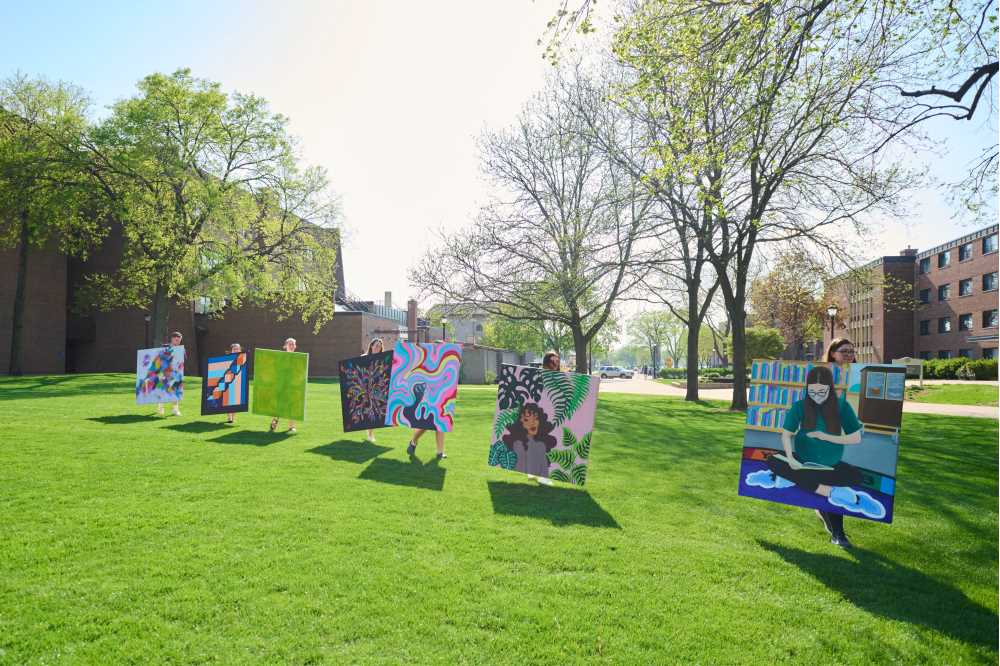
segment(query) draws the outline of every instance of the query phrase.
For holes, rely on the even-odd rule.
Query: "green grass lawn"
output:
[[[377,447],[361,443],[363,433],[342,434],[337,384],[320,381],[310,383],[306,419],[295,435],[267,433],[267,418],[240,413],[236,428],[224,426],[224,416],[199,417],[199,393],[191,379],[180,417],[154,418],[154,407],[134,405],[130,375],[83,375],[0,380],[0,663],[410,663],[471,664],[582,663],[997,663],[998,479],[997,421],[905,414],[894,525],[847,520],[856,549],[847,553],[831,545],[813,512],[736,496],[743,419],[717,403],[688,404],[676,399],[610,394],[601,398],[586,489],[541,487],[525,477],[485,466],[496,388],[461,388],[448,460],[435,463],[431,434],[420,443],[417,462],[407,461],[403,429],[379,430]]]
[[[929,403],[964,405],[998,406],[998,390],[996,386],[977,384],[929,384],[921,388],[916,385],[908,385],[906,389],[906,400]]]

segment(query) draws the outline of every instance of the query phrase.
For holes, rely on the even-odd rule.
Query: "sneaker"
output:
[[[553,481],[549,478],[543,477],[534,477],[537,479],[538,483],[544,485],[548,486],[552,486],[553,485]]]
[[[293,434],[297,432],[296,428],[294,427],[289,427],[288,431],[286,432]]]
[[[838,546],[845,549],[848,549],[852,547],[852,545],[845,533],[842,530],[839,534],[835,534],[831,535],[831,544]]]
[[[164,408],[163,403],[158,403],[157,410],[157,414],[161,416],[165,415],[164,414]]]
[[[181,416],[181,412],[177,406],[174,406],[172,413],[175,416]]]
[[[415,453],[416,444],[411,440],[408,445],[407,448],[407,454],[412,457]]]
[[[828,501],[833,505],[847,510],[853,513],[859,513],[873,519],[880,519],[885,517],[886,513],[885,507],[876,499],[864,491],[856,491],[849,487],[832,487]]]
[[[440,460],[445,459],[448,457],[446,453],[444,452],[442,452],[437,454],[437,459]]]
[[[366,441],[373,444],[376,443],[375,437],[373,436],[369,437],[366,437]]]

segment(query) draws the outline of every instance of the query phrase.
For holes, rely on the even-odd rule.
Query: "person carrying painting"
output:
[[[546,447],[542,447],[544,461],[540,468],[537,464],[529,466],[537,473],[532,473],[526,469],[521,471],[526,471],[528,476],[535,479],[541,484],[549,486],[553,485],[552,481],[548,476],[548,461],[546,454],[551,447]],[[561,359],[559,353],[553,350],[544,353],[542,367],[544,370],[555,371],[561,371]],[[526,449],[524,453],[528,454],[529,450],[534,450],[538,447],[531,447],[526,444]],[[544,420],[544,413],[537,406],[533,406],[541,413]],[[523,423],[524,413],[518,420]],[[519,453],[519,461],[522,457]]]
[[[164,344],[164,347],[171,348],[179,346],[182,344],[183,336],[180,332],[175,331],[170,334],[169,343]],[[179,400],[176,399],[172,401],[172,414],[175,416],[181,416],[181,413],[179,409]],[[164,414],[164,403],[160,402],[158,405],[158,415],[163,416]]]
[[[384,344],[381,338],[376,337],[371,340],[364,355],[378,354],[384,352]],[[374,444],[376,440],[375,441],[374,429],[366,429],[366,441]]]
[[[803,399],[792,404],[786,413],[782,427],[781,437],[784,455],[776,454],[767,458],[767,466],[774,475],[775,487],[797,486],[801,489],[825,497],[830,504],[850,511],[874,515],[885,511],[880,503],[865,492],[855,491],[851,486],[859,486],[863,480],[860,470],[842,460],[846,446],[860,444],[862,436],[862,426],[850,404],[836,394],[832,370],[825,366],[815,366],[808,371],[806,379],[806,394]],[[831,543],[846,548],[851,545],[843,529],[843,515],[816,510],[831,537]]]
[[[411,457],[415,456],[415,450],[419,440],[427,430],[426,428],[414,428],[409,442],[407,448],[407,455]],[[444,440],[445,442],[445,434],[443,431],[435,430],[436,450],[436,456],[438,460],[442,460],[448,457],[445,451]],[[425,387],[421,384],[417,384],[414,388],[414,392],[417,399],[413,407],[415,410],[419,404],[421,396]],[[439,340],[434,343],[442,343],[445,341]]]
[[[298,344],[294,338],[288,337],[284,343],[282,349],[287,352],[295,352]],[[270,431],[275,432],[279,423],[279,417],[273,417],[270,426]],[[290,433],[296,433],[295,423],[292,419],[288,421],[289,426],[288,431]]]
[[[237,354],[242,353],[241,343],[235,342],[230,345],[229,354]],[[235,413],[230,411],[227,415],[227,423],[231,425],[235,423]],[[227,383],[233,380],[232,373],[228,373],[224,378]]]
[[[543,357],[542,368],[546,370],[556,371],[560,371],[561,367],[561,359],[559,353],[555,351],[547,351]]]

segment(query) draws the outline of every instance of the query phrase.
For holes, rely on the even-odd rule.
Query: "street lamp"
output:
[[[827,314],[829,318],[830,322],[830,328],[831,342],[834,338],[835,324],[835,320],[839,309],[837,305],[832,302],[827,308]]]
[[[447,321],[448,321],[446,317],[442,317],[441,319],[442,329],[442,341],[446,341],[446,327]]]
[[[150,345],[149,327],[151,320],[151,315],[147,314],[144,316],[145,332],[144,334],[145,346],[147,349]]]

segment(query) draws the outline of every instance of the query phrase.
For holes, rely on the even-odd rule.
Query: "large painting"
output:
[[[344,360],[339,363],[339,378],[342,408],[343,428],[345,432],[385,427],[393,353],[389,352],[371,354]]]
[[[448,343],[413,343],[398,341],[394,348],[385,424],[445,432],[453,430],[454,412],[461,365],[461,346]]]
[[[905,372],[905,367],[857,363],[846,366],[810,362],[754,360],[752,366],[739,487],[740,495],[888,523],[892,522]]]
[[[249,408],[249,373],[248,354],[243,352],[212,357],[208,357],[202,383],[202,401],[201,414],[206,415],[241,412],[246,412]]]
[[[592,434],[600,380],[594,376],[503,364],[498,381],[498,392],[488,465],[583,486],[588,474]]]
[[[296,421],[302,421],[305,417],[306,385],[308,374],[308,354],[258,348],[254,350],[253,365],[254,370],[253,385],[253,400],[252,413],[257,414],[285,418]]]
[[[149,349],[137,350],[136,389],[136,404],[151,404],[180,401],[183,394],[183,382],[185,355],[185,348],[181,346],[165,346]]]

